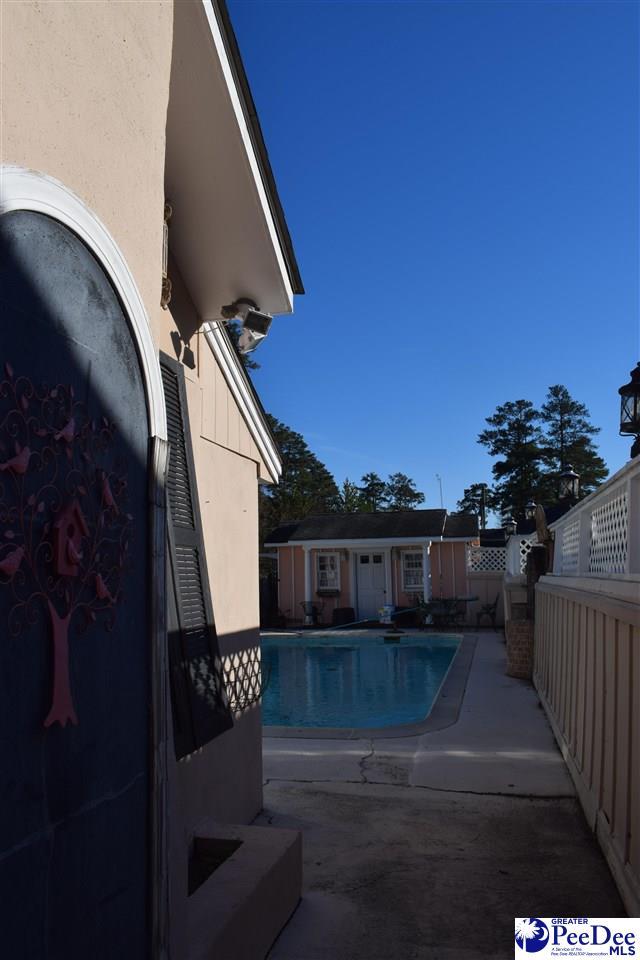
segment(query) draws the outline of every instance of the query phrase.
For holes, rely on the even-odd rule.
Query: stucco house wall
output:
[[[202,323],[175,263],[169,265],[174,295],[168,311],[161,308],[161,292],[167,108],[170,93],[174,4],[153,0],[142,3],[43,3],[27,1],[3,5],[3,129],[1,162],[27,168],[56,180],[73,193],[104,226],[119,249],[141,295],[157,351],[176,356],[172,332]],[[185,367],[187,396],[206,555],[221,656],[227,665],[239,651],[255,668],[259,660],[258,539],[258,480],[273,480],[208,342],[202,333],[195,333],[191,342],[196,368]],[[169,716],[169,869],[171,896],[176,905],[185,899],[189,842],[205,819],[248,824],[262,807],[261,715],[257,705],[234,717],[234,726],[187,759],[176,763],[172,750],[172,724]],[[176,956],[186,957],[184,915],[176,909],[172,935]]]
[[[166,323],[159,302],[162,253],[162,227],[164,195],[165,131],[172,49],[173,3],[159,0],[142,3],[48,3],[27,1],[3,4],[2,83],[2,161],[45,173],[66,185],[100,219],[118,245],[134,277],[156,334]]]
[[[201,324],[175,264],[171,271],[175,297],[167,312],[160,306],[164,201],[165,132],[172,55],[173,3],[155,0],[141,4],[50,4],[29,2],[4,5],[4,38],[11,38],[11,57],[5,42],[2,72],[4,88],[2,162],[19,165],[53,177],[78,196],[107,229],[121,251],[140,292],[158,350],[175,356],[171,333],[177,330],[177,322],[192,310],[197,326]],[[205,543],[218,633],[223,656],[258,646],[257,477],[268,479],[268,472],[217,363],[202,334],[194,336],[196,369],[184,368]],[[179,764],[180,792],[190,831],[201,810],[221,819],[249,821],[261,807],[260,717],[257,708],[237,722],[235,728],[206,746],[191,765]],[[193,811],[185,798],[196,794]],[[203,778],[198,791],[192,788],[199,776]]]

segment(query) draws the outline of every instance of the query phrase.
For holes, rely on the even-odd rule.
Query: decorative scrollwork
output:
[[[34,385],[26,376],[16,377],[10,363],[5,363],[5,378],[0,381],[0,588],[11,590],[13,601],[8,614],[9,636],[17,637],[44,617],[50,624],[53,643],[53,699],[45,724],[77,722],[70,688],[68,650],[69,628],[78,613],[76,628],[83,631],[99,620],[107,631],[115,627],[115,608],[121,596],[133,518],[126,511],[127,487],[126,464],[114,461],[112,453],[115,425],[105,417],[92,420],[84,403],[76,399],[72,384]]]

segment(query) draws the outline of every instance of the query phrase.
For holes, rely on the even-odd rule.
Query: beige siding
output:
[[[261,456],[215,357],[202,334],[197,332],[201,322],[175,263],[170,261],[170,276],[172,283],[172,299],[162,327],[159,332],[160,348],[170,355],[175,357],[175,349],[171,334],[179,333],[184,341],[188,344],[196,359],[195,370],[185,369],[186,378],[199,389],[199,397],[192,388],[189,392],[189,406],[193,434],[253,461],[260,477],[266,480],[270,479]]]
[[[202,438],[195,448],[195,455],[202,520],[213,595],[217,614],[218,634],[225,635],[251,630],[257,642],[258,606],[258,510],[255,465],[250,461]]]
[[[201,321],[175,264],[171,262],[172,298],[160,335],[160,349],[175,357],[172,333],[179,332],[195,354],[195,369],[184,367],[189,416],[206,555],[215,620],[223,660],[230,682],[240,684],[259,667],[258,527],[258,473],[260,457],[221,370],[203,335],[196,333]],[[181,811],[175,856],[181,858],[197,823],[207,816],[230,822],[249,822],[262,805],[260,708],[255,706],[236,718],[235,728],[212,742],[187,761],[177,765],[175,786]],[[244,664],[234,667],[234,655],[240,654]]]
[[[537,586],[534,681],[577,787],[588,820],[596,830],[630,915],[637,915],[640,908],[640,613],[638,605],[592,590],[589,580],[573,580],[571,589],[561,578],[546,577]]]

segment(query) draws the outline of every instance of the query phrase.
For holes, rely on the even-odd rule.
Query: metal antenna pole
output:
[[[441,509],[443,509],[443,497],[442,480],[440,474],[435,474],[436,478],[439,484],[440,497],[440,501]]]

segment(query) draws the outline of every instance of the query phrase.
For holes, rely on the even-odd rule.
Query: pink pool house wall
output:
[[[404,608],[414,606],[416,598],[465,597],[470,593],[466,559],[468,545],[478,541],[476,517],[448,514],[444,509],[377,514],[345,514],[306,518],[302,522],[284,524],[268,536],[265,547],[276,551],[278,562],[278,607],[287,624],[304,622],[304,601],[314,603],[320,623],[331,624],[334,609],[353,608],[356,619],[375,617],[384,603]]]

